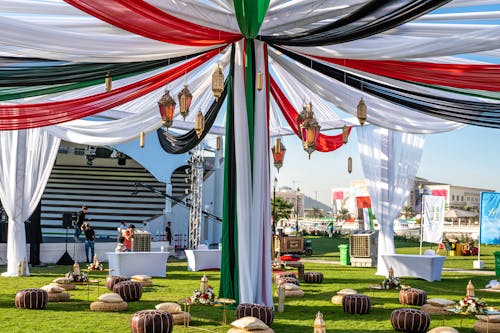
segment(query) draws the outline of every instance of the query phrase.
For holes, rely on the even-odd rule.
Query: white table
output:
[[[395,254],[393,255],[382,255],[382,256],[388,271],[391,266],[394,271],[395,276],[401,277],[402,276],[406,276],[420,278],[430,281],[441,281],[441,274],[444,262],[446,258],[445,256],[429,255],[409,255]]]
[[[220,269],[221,263],[221,250],[217,249],[200,249],[196,250],[185,250],[185,253],[188,260],[188,270],[193,271],[205,270],[210,269]]]
[[[129,277],[135,275],[143,274],[155,277],[166,277],[166,265],[169,254],[169,252],[106,252],[109,263],[109,268],[113,270],[113,275]]]

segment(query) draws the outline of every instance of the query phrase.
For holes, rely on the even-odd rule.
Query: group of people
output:
[[[86,259],[87,263],[90,263],[95,254],[95,241],[96,237],[94,229],[90,226],[89,219],[86,218],[86,214],[88,210],[88,206],[82,206],[81,210],[77,214],[73,224],[75,230],[74,237],[75,241],[79,241],[79,237],[83,232],[84,236]],[[126,252],[132,250],[132,242],[134,235],[135,225],[131,224],[127,226],[124,220],[117,229],[118,233],[117,238],[118,242],[114,252]],[[172,239],[171,222],[169,221],[165,229],[166,235],[166,240],[170,246]],[[89,251],[91,255],[89,258]]]

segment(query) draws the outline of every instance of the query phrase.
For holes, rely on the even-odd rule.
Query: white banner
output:
[[[443,229],[444,215],[445,197],[441,196],[423,195],[423,241],[433,243],[441,243],[442,241]]]

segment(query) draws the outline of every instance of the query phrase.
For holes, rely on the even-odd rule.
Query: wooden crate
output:
[[[282,236],[284,237],[280,237],[280,252],[283,253],[303,253],[304,251],[304,237],[302,236]]]

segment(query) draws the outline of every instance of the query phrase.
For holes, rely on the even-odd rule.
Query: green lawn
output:
[[[65,303],[50,303],[45,310],[19,310],[14,307],[14,297],[17,290],[32,287],[40,287],[72,269],[68,266],[55,266],[31,269],[32,276],[16,278],[0,278],[0,332],[51,332],[130,332],[129,323],[131,315],[136,311],[144,309],[153,309],[155,304],[167,301],[174,301],[191,295],[194,289],[198,288],[203,272],[188,272],[186,261],[168,261],[167,278],[153,278],[155,286],[144,289],[143,296],[139,302],[130,302],[128,311],[118,313],[98,313],[90,311],[86,286],[78,286],[78,290],[70,291],[72,301]],[[325,277],[323,284],[301,284],[305,294],[304,298],[286,299],[285,313],[275,313],[275,320],[272,326],[275,332],[298,333],[311,332],[316,312],[321,310],[327,324],[327,332],[393,332],[389,319],[392,310],[402,307],[398,300],[398,290],[370,292],[368,285],[382,282],[382,277],[376,276],[374,268],[359,268],[329,264],[305,263],[305,271],[322,271]],[[430,297],[441,297],[457,300],[464,296],[467,283],[470,278],[478,289],[484,285],[493,277],[444,272],[442,281],[432,283],[422,280],[402,278],[402,283],[426,290]],[[345,315],[340,307],[330,303],[330,298],[341,288],[353,288],[372,297],[374,307],[369,315]],[[196,305],[192,307],[193,326],[225,333],[230,326],[221,326],[222,312],[220,307]],[[313,238],[314,259],[331,260],[338,260],[338,244],[347,242],[347,239]],[[446,325],[456,327],[461,332],[474,332],[471,328],[475,320],[471,317],[461,318],[454,315],[444,318],[440,316],[432,318],[431,327]],[[477,295],[483,298],[489,305],[500,307],[500,297],[496,294],[477,291]],[[219,272],[215,271],[206,272],[216,294],[218,293]],[[416,243],[398,243],[398,251],[406,253],[414,253]],[[458,257],[453,259],[453,266],[468,266],[467,258]],[[91,301],[97,299],[97,288],[91,285],[90,294]],[[234,320],[234,311],[229,310],[228,321]],[[176,327],[175,333],[184,332],[182,327]],[[101,286],[100,293],[105,292],[105,288]],[[3,272],[6,267],[0,267]]]

